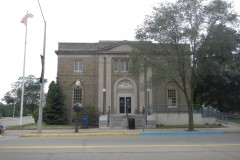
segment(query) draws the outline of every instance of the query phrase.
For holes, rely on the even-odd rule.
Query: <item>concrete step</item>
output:
[[[99,128],[104,128],[108,127],[113,128],[122,128],[127,129],[128,127],[128,119],[134,119],[135,127],[136,129],[147,128],[156,128],[156,123],[155,119],[153,115],[148,115],[147,118],[147,126],[146,123],[146,117],[145,115],[137,114],[131,115],[133,114],[126,116],[128,115],[121,115],[113,114],[109,116],[109,127],[108,124],[108,116],[106,115],[101,115],[99,119]]]

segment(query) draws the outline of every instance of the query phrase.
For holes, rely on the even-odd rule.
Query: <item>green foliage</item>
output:
[[[233,76],[228,75],[229,77],[230,78],[226,79],[227,75],[224,75],[224,79],[223,76],[212,76],[208,76],[202,77],[200,82],[198,83],[197,92],[198,96],[198,100],[200,103],[210,105],[214,107],[223,112],[229,112],[231,113],[240,112],[240,96],[239,98],[240,92],[240,76],[236,76],[232,77]]]
[[[4,113],[4,104],[0,102],[0,118],[3,117]]]
[[[20,126],[21,125],[11,126],[6,126],[6,129],[9,130],[37,130],[38,128],[38,124],[36,123],[31,123],[27,124],[24,124]],[[42,125],[42,129],[60,129],[58,130],[65,129],[72,129],[72,125],[45,125],[47,124],[43,122]]]
[[[41,83],[40,85],[39,79],[32,75],[27,76],[29,77],[25,77],[24,97],[23,104],[24,106],[23,111],[23,115],[30,114],[33,112],[36,107],[38,107],[40,94],[40,89]],[[21,77],[20,77],[17,82],[12,83],[12,90],[7,92],[2,100],[6,102],[8,105],[12,105],[13,106],[15,99],[16,106],[16,115],[19,115],[20,110],[18,109],[17,108],[20,108],[22,91],[22,82],[23,78]],[[47,80],[44,81],[47,82]]]
[[[0,103],[0,117],[12,117],[13,115],[13,104],[6,104]],[[15,116],[17,116],[19,115],[15,113]],[[16,108],[16,110],[18,109],[20,108]]]
[[[82,116],[88,116],[88,121],[90,126],[97,126],[98,124],[99,116],[99,112],[98,108],[93,105],[87,104],[84,106],[84,111],[82,112],[80,112],[79,117],[80,115],[79,119],[81,120]]]
[[[213,106],[217,108],[221,111],[228,112],[233,112],[240,111],[239,105],[240,103],[240,96],[239,98],[240,90],[240,73],[240,66],[239,68],[240,58],[239,50],[240,44],[240,34],[233,29],[223,25],[218,25],[211,28],[211,32],[205,37],[204,42],[205,45],[201,46],[201,48],[204,52],[201,57],[198,58],[198,62],[199,76],[197,86],[196,94],[196,98],[200,103],[204,103]]]
[[[145,47],[140,47],[136,49],[135,57],[133,59],[133,64],[143,64],[142,67],[150,67],[153,71],[153,76],[160,80],[164,78],[169,81],[174,82],[183,92],[187,101],[189,116],[189,130],[193,130],[193,111],[192,113],[194,95],[197,83],[201,74],[208,70],[208,67],[205,63],[204,57],[206,57],[206,52],[213,56],[222,51],[227,51],[228,47],[232,48],[227,52],[233,54],[234,48],[239,48],[230,40],[234,37],[226,36],[230,44],[224,44],[224,42],[218,42],[225,39],[225,37],[217,37],[216,35],[223,36],[215,33],[212,31],[220,32],[224,26],[228,26],[234,30],[233,26],[239,22],[237,14],[233,10],[232,4],[222,0],[212,0],[207,3],[202,0],[179,0],[173,3],[168,2],[159,4],[159,6],[153,8],[152,15],[146,17],[143,24],[136,30],[136,39],[142,42],[152,41],[154,44],[146,46],[144,43],[140,44],[149,48],[145,54],[141,50]],[[218,63],[217,67],[226,68],[226,63],[228,63],[228,67],[231,62],[227,62],[223,58],[223,61]],[[230,30],[227,30],[225,35],[227,35]]]
[[[61,89],[59,85],[53,81],[52,81],[49,86],[49,88],[46,100],[46,104],[44,108],[44,112],[43,119],[46,123],[50,125],[65,124],[67,123],[66,109],[64,106],[64,97],[62,93]]]
[[[199,52],[201,52],[198,56],[198,69],[200,73],[198,73],[202,76],[211,75],[220,75],[224,76],[224,73],[228,72],[234,74],[236,74],[240,72],[238,63],[239,65],[240,56],[239,52],[240,42],[240,33],[239,33],[234,29],[228,27],[224,25],[216,25],[211,27],[211,31],[202,41],[203,44],[199,50]]]
[[[36,108],[32,114],[32,118],[33,117],[35,122],[39,121],[38,120],[39,112],[39,108]],[[42,113],[44,114],[44,112]],[[44,115],[42,116],[44,117]]]

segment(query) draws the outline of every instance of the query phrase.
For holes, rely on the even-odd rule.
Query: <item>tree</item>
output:
[[[0,118],[4,116],[5,114],[5,106],[1,101],[0,103]]]
[[[46,104],[44,108],[44,115],[43,113],[44,121],[48,124],[52,125],[57,124],[66,124],[67,122],[66,110],[64,107],[64,97],[63,95],[60,87],[59,84],[52,81],[49,86],[49,88],[46,99]]]
[[[98,107],[94,107],[96,106],[90,104],[86,104],[84,107],[83,105],[84,109],[81,113],[80,111],[79,117],[80,115],[79,119],[80,118],[83,116],[88,116],[88,124],[92,126],[97,126],[99,119],[99,112]]]
[[[209,34],[205,40],[207,45],[202,46],[201,50],[204,50],[204,56],[198,58],[198,65],[201,76],[200,75],[198,79],[196,93],[196,97],[201,104],[205,104],[213,106],[221,111],[228,112],[233,112],[240,111],[239,107],[240,101],[240,69],[239,65],[240,61],[240,56],[239,52],[240,44],[240,34],[233,29],[223,25],[217,25],[212,28],[212,32]]]
[[[198,96],[198,101],[202,104],[210,105],[222,112],[226,112],[231,113],[240,112],[239,103],[240,105],[240,76],[238,75],[233,77],[227,73],[226,72],[223,78],[223,76],[213,75],[209,75],[201,78],[201,81],[198,82],[196,92]],[[225,77],[229,76],[227,79]]]
[[[198,66],[198,58],[204,55],[205,51],[200,49],[207,45],[207,38],[210,34],[214,26],[219,25],[231,25],[237,22],[237,15],[232,8],[232,4],[222,0],[212,0],[208,3],[206,3],[202,0],[179,0],[174,3],[161,3],[158,7],[154,7],[152,15],[146,17],[143,25],[139,26],[136,32],[136,39],[140,41],[153,41],[153,43],[142,43],[142,47],[138,48],[134,57],[133,55],[133,64],[140,61],[148,64],[160,78],[164,78],[176,84],[181,89],[185,96],[187,103],[189,120],[188,131],[194,131],[193,112],[193,102],[197,79],[199,75]],[[144,46],[146,53],[140,52]],[[160,59],[162,63],[158,63]]]
[[[40,91],[40,84],[41,86],[39,79],[32,75],[27,76],[29,77],[25,77],[24,97],[24,101],[23,99],[24,105],[24,115],[32,113],[39,103]],[[22,77],[20,77],[16,83],[15,81],[12,85],[12,90],[7,92],[4,97],[3,100],[8,104],[12,106],[15,100],[16,106],[18,109],[19,107],[21,102],[22,88]],[[16,110],[17,114],[19,114],[19,110],[20,109]],[[47,80],[44,81],[47,82]]]

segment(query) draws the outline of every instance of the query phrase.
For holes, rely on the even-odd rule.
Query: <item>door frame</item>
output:
[[[117,107],[118,114],[125,115],[126,113],[126,108],[127,110],[126,105],[126,97],[130,97],[131,99],[131,113],[127,113],[129,114],[132,114],[133,112],[133,102],[132,104],[133,100],[133,94],[131,93],[118,93],[117,98],[118,96],[117,101],[117,105],[118,109]],[[119,102],[120,98],[120,97],[124,97],[125,103],[125,113],[120,113],[120,100]]]

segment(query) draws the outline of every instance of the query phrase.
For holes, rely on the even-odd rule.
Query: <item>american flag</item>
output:
[[[22,18],[21,23],[22,23],[26,25],[27,25],[27,20],[28,18],[32,18],[34,16],[30,13],[28,13]]]

